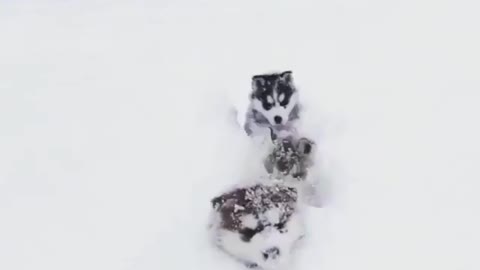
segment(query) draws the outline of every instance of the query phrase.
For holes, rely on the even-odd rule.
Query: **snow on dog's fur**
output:
[[[305,137],[297,138],[290,136],[279,138],[271,131],[272,148],[271,151],[264,163],[267,172],[276,178],[293,180],[297,182],[298,181],[306,180],[308,174],[308,170],[313,164],[315,143],[311,140]]]
[[[320,202],[316,192],[315,181],[309,173],[309,171],[314,164],[314,157],[316,145],[312,140],[304,137],[297,138],[293,136],[289,136],[278,139],[272,130],[271,135],[272,142],[270,151],[264,162],[264,166],[269,176],[269,181],[279,181],[289,186],[296,188],[299,194],[299,198],[301,202],[305,202],[311,206],[320,207]]]
[[[291,253],[295,244],[304,235],[303,220],[297,199],[297,192],[295,188],[274,184],[255,184],[255,185],[239,188],[212,199],[213,213],[210,228],[215,244],[224,251],[250,267],[259,267],[265,269],[281,269],[289,265]]]

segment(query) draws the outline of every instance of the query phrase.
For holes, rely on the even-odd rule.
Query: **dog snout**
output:
[[[282,117],[277,115],[277,116],[274,117],[274,120],[276,124],[281,124],[283,119],[282,118]]]
[[[272,247],[262,252],[264,260],[273,260],[277,258],[280,254],[280,252],[279,248],[275,247]]]

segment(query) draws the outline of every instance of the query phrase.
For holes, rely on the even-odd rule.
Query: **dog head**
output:
[[[252,76],[252,92],[250,97],[252,102],[253,110],[261,114],[268,121],[270,125],[284,125],[296,115],[294,115],[299,108],[296,108],[298,101],[297,91],[294,85],[292,73],[291,71],[286,71],[281,73],[277,73],[258,75]]]
[[[211,201],[214,210],[218,215],[219,244],[221,248],[242,261],[257,265],[267,269],[271,266],[281,264],[288,260],[290,251],[293,245],[303,234],[298,216],[296,215],[297,207],[297,192],[295,188],[288,187],[281,185],[266,185],[258,184],[244,188],[239,188],[215,198]]]
[[[277,177],[282,178],[286,176],[290,176],[298,180],[302,180],[306,178],[308,169],[312,166],[315,143],[307,138],[294,139],[292,136],[282,138],[278,138],[271,129],[271,136],[273,147],[272,151],[265,160],[264,164],[267,172]]]

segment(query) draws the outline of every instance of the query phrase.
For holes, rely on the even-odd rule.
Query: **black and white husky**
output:
[[[299,119],[300,108],[297,90],[293,81],[293,76],[291,71],[286,71],[279,73],[272,73],[252,76],[252,91],[250,95],[250,104],[247,113],[244,128],[248,135],[253,137],[258,136],[264,136],[269,134],[269,128],[273,128],[276,133],[281,134],[282,132],[289,133],[295,132],[296,128],[296,123]]]

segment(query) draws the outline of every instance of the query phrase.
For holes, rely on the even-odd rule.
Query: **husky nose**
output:
[[[280,251],[279,248],[275,247],[273,247],[268,249],[263,252],[263,257],[265,260],[270,259],[275,259],[280,255]]]
[[[282,122],[282,117],[280,116],[276,116],[275,115],[274,120],[276,124],[281,124]]]

